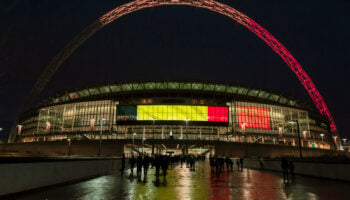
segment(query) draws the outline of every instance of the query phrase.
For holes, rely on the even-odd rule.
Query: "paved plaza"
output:
[[[267,200],[280,199],[321,199],[337,199],[335,200],[347,199],[350,195],[350,183],[298,176],[288,184],[284,184],[281,174],[264,171],[245,169],[241,171],[234,170],[233,172],[212,173],[208,162],[197,162],[195,173],[184,166],[181,168],[178,164],[170,169],[166,178],[160,177],[157,182],[155,175],[155,169],[150,169],[146,179],[142,176],[141,180],[129,177],[130,169],[123,176],[119,173],[101,177],[79,183],[63,186],[53,188],[19,196],[18,199],[49,199],[47,200],[56,199],[62,200],[75,199],[140,199],[212,199],[263,199]]]

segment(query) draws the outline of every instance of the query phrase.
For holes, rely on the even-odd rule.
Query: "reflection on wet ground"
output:
[[[350,183],[303,177],[297,176],[290,184],[283,184],[283,180],[281,174],[248,169],[242,171],[224,172],[220,174],[212,173],[209,164],[198,162],[196,166],[196,170],[194,173],[185,167],[175,166],[168,171],[168,175],[164,180],[162,176],[157,182],[155,175],[155,169],[150,169],[145,180],[143,176],[141,180],[128,177],[130,170],[123,175],[119,174],[110,175],[71,185],[58,187],[22,196],[17,199],[57,199],[61,200],[76,199],[88,200],[101,199],[164,199],[168,200],[175,199],[213,199],[217,200],[236,199],[262,199],[266,200],[283,199],[295,199],[299,200],[320,199],[334,199],[336,200],[349,199],[350,193]]]

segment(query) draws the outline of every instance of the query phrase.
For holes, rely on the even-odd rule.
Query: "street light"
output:
[[[343,138],[342,141],[343,139],[343,144],[346,144],[347,138]]]
[[[247,138],[245,134],[245,129],[246,123],[244,122],[242,123],[241,124],[241,133],[244,134],[245,142],[245,155],[247,156],[248,153],[247,148]]]
[[[131,153],[133,156],[134,143],[134,137],[138,134],[134,133],[133,132],[132,142],[132,146]]]
[[[153,117],[152,116],[153,127],[152,125],[153,133],[153,140],[155,137],[154,128],[155,122],[157,119]]]
[[[186,130],[185,128],[186,132],[186,141],[188,138],[188,131],[187,133],[188,122],[190,119],[186,117],[185,120],[186,126]]]
[[[289,122],[287,123],[294,124],[296,123],[297,129],[298,140],[299,146],[299,157],[302,158],[302,154],[301,141],[300,137],[299,124],[298,120],[289,120],[291,121],[287,121]]]
[[[320,136],[321,136],[322,144],[322,149],[324,149],[324,143],[323,138],[325,134],[323,133],[321,133]]]
[[[71,146],[71,139],[69,138],[67,139],[68,143],[68,151],[67,156],[70,156]]]
[[[142,156],[144,153],[144,140],[146,140],[146,138],[144,136],[142,139]]]
[[[99,141],[99,148],[98,155],[101,156],[101,151],[102,141],[102,137],[103,125],[103,121],[107,120],[106,119],[102,117],[101,120],[100,124],[101,124],[100,134]]]

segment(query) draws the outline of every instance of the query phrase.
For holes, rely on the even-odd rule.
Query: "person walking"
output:
[[[165,178],[167,174],[167,170],[169,165],[169,160],[168,156],[164,156],[162,162],[161,167],[162,165],[163,177]]]
[[[233,159],[229,159],[230,171],[234,172],[233,171],[233,164],[234,164],[232,160]]]
[[[134,169],[136,160],[135,159],[134,155],[133,154],[130,160],[129,159],[130,169],[131,171],[130,176],[133,176]]]
[[[142,155],[140,154],[137,158],[137,162],[136,160],[137,164],[137,176],[139,180],[141,177],[142,168],[143,162]]]
[[[182,154],[180,158],[181,168],[182,168],[184,160],[185,160],[183,155]]]
[[[230,161],[229,157],[226,157],[225,160],[226,166],[226,170],[229,171],[230,171]]]
[[[158,179],[160,174],[160,170],[161,162],[162,162],[161,159],[162,159],[160,155],[156,155],[154,160],[154,164],[156,169],[156,174],[155,174],[157,179]]]
[[[240,163],[238,158],[236,161],[236,163],[238,171],[240,171]]]
[[[143,161],[144,176],[144,179],[146,179],[149,166],[150,162],[150,157],[147,155],[145,155]]]
[[[215,171],[214,170],[215,165],[215,161],[214,157],[210,156],[209,159],[210,166],[211,168],[211,172]]]
[[[294,174],[295,166],[293,161],[289,161],[288,164],[289,169],[291,174],[292,179],[296,178],[295,177],[295,172]]]
[[[283,178],[284,182],[289,182],[288,171],[288,163],[287,159],[283,158],[281,160],[281,166],[283,174]]]
[[[121,174],[123,175],[124,174],[125,166],[125,154],[123,154],[122,156],[121,163],[122,161],[121,166]]]
[[[260,169],[263,170],[264,170],[264,167],[265,165],[263,157],[260,157],[259,159]]]
[[[243,160],[245,159],[241,158],[240,159],[240,163],[241,171],[243,171]]]

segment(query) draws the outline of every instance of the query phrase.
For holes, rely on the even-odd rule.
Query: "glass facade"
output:
[[[91,140],[98,139],[102,127],[103,139],[120,139],[131,138],[133,133],[137,133],[138,137],[146,137],[164,139],[171,137],[175,139],[184,139],[222,140],[236,142],[265,143],[297,146],[298,128],[303,147],[320,148],[323,142],[323,148],[330,148],[330,145],[326,144],[327,138],[320,138],[320,133],[328,133],[327,128],[316,124],[315,120],[310,120],[308,111],[290,107],[242,101],[232,101],[220,106],[194,105],[120,105],[118,100],[100,100],[98,101],[89,101],[57,105],[41,108],[22,121],[23,126],[19,135],[19,142],[51,141],[58,140],[64,140],[68,138]],[[178,120],[177,124],[171,123]],[[152,118],[156,119],[152,124]]]

